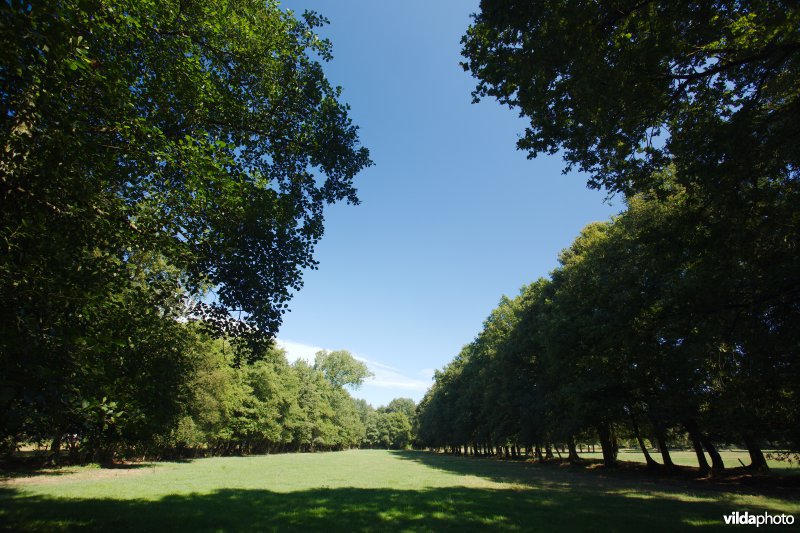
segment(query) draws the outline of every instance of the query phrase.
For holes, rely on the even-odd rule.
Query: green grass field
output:
[[[445,456],[431,453],[362,450],[345,452],[202,459],[181,463],[160,463],[113,469],[90,467],[66,468],[31,476],[7,478],[0,483],[0,526],[10,530],[162,530],[187,531],[268,530],[340,531],[453,530],[577,530],[668,531],[691,526],[702,529],[723,529],[722,516],[734,511],[790,513],[800,519],[800,504],[796,492],[760,494],[740,487],[735,491],[723,491],[715,486],[705,487],[700,482],[647,478],[638,474],[616,475],[565,466]]]

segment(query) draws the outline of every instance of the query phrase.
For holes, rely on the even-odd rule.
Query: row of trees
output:
[[[224,455],[346,449],[359,446],[365,438],[365,426],[356,402],[343,387],[360,385],[369,374],[365,365],[344,351],[318,352],[313,366],[301,359],[289,365],[282,350],[271,348],[254,363],[233,367],[225,353],[225,341],[216,341],[203,354],[193,381],[188,385],[192,393],[186,411],[166,437],[165,448],[184,453],[198,451]]]
[[[750,453],[753,467],[766,468],[762,446],[800,449],[800,382],[796,348],[798,341],[797,309],[792,299],[776,287],[768,299],[762,289],[753,296],[753,281],[769,273],[761,262],[731,250],[720,250],[713,234],[694,222],[699,214],[687,207],[686,194],[676,184],[666,200],[646,195],[631,197],[626,211],[609,222],[590,224],[560,258],[560,266],[549,277],[527,285],[515,299],[503,298],[474,341],[465,347],[454,361],[436,375],[435,384],[420,404],[420,440],[429,446],[455,448],[468,445],[480,453],[486,446],[524,446],[532,450],[549,447],[550,443],[566,444],[571,458],[576,459],[576,442],[600,442],[606,464],[614,464],[620,437],[637,443],[652,465],[645,438],[656,444],[665,465],[670,465],[669,442],[688,442],[696,451],[701,469],[724,468],[716,446],[729,443],[744,444]],[[798,260],[787,249],[777,268]],[[779,244],[770,256],[778,259]],[[713,459],[708,465],[704,451]],[[763,249],[764,242],[752,244]]]
[[[357,388],[370,374],[365,364],[355,359],[347,351],[318,352],[312,365],[301,358],[290,364],[282,350],[269,346],[251,362],[235,363],[235,349],[228,340],[209,337],[197,324],[175,323],[186,349],[179,373],[174,367],[161,365],[157,369],[172,381],[156,380],[149,386],[132,378],[135,370],[121,376],[113,388],[104,379],[98,385],[99,401],[85,401],[59,411],[59,425],[51,425],[48,420],[26,420],[25,431],[16,435],[13,443],[34,441],[49,444],[52,460],[58,461],[66,449],[71,461],[96,460],[109,463],[116,457],[158,457],[328,451],[359,447],[406,448],[411,442],[411,419],[416,407],[412,400],[400,398],[376,410],[365,401],[352,398],[345,387]],[[168,393],[162,392],[165,385],[170,387]],[[90,382],[82,383],[86,391]]]
[[[625,197],[627,210],[610,222],[589,225],[560,258],[560,266],[548,277],[525,287],[516,299],[504,298],[485,323],[483,331],[436,378],[436,383],[420,405],[420,439],[429,445],[481,449],[498,445],[546,446],[550,442],[565,443],[574,459],[576,441],[600,441],[606,464],[615,464],[618,438],[626,436],[639,444],[651,464],[644,438],[657,442],[665,465],[671,464],[667,446],[677,437],[691,444],[703,469],[724,467],[715,447],[721,443],[742,443],[749,450],[754,468],[767,468],[761,448],[766,444],[800,450],[800,173],[800,36],[800,7],[781,1],[710,0],[692,3],[623,1],[547,1],[532,3],[485,0],[462,41],[465,66],[479,81],[473,97],[495,97],[531,121],[517,144],[532,157],[561,150],[568,167],[589,173],[589,185]]]

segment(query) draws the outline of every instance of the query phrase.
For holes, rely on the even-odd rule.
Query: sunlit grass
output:
[[[63,530],[67,529],[208,531],[229,530],[323,531],[448,530],[490,529],[499,530],[669,530],[689,526],[723,528],[721,516],[735,510],[786,512],[800,517],[800,505],[794,496],[723,492],[686,485],[664,484],[646,477],[612,476],[563,466],[445,456],[421,452],[366,451],[204,459],[183,463],[155,463],[129,469],[72,468],[30,478],[12,478],[0,484],[0,522],[12,530]]]

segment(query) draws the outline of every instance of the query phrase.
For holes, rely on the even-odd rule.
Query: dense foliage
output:
[[[463,40],[464,67],[479,79],[474,98],[491,96],[516,109],[531,122],[517,146],[530,154],[563,152],[567,163],[591,174],[591,185],[629,194],[659,185],[659,171],[674,165],[679,183],[706,193],[734,197],[744,194],[759,180],[796,192],[800,149],[795,118],[800,112],[800,100],[797,89],[800,72],[800,6],[780,0],[704,0],[689,3],[653,0],[545,1],[482,0],[481,9]]]
[[[538,452],[551,443],[564,443],[575,460],[575,443],[600,441],[607,465],[615,462],[618,437],[628,437],[646,452],[645,438],[657,444],[668,467],[670,441],[693,446],[701,468],[723,468],[715,446],[726,442],[746,445],[755,468],[766,468],[761,448],[766,444],[800,450],[800,247],[800,190],[798,178],[800,87],[800,10],[796,4],[778,1],[741,2],[722,0],[687,3],[633,0],[588,2],[485,0],[463,40],[464,66],[479,79],[474,98],[493,96],[531,121],[518,146],[532,156],[562,150],[568,166],[590,172],[590,185],[626,196],[627,211],[610,222],[589,225],[564,253],[551,277],[531,284],[515,300],[503,299],[478,336],[439,375],[420,407],[420,437],[431,446],[457,448],[468,445],[478,454],[486,447],[523,445]]]
[[[73,433],[92,423],[98,453],[122,421],[145,437],[170,425],[186,384],[185,374],[194,353],[180,321],[197,318],[217,334],[237,337],[235,363],[264,354],[267,339],[275,333],[293,290],[301,288],[301,269],[316,266],[311,253],[323,232],[323,206],[340,200],[357,203],[353,176],[371,162],[336,88],[330,86],[317,59],[330,59],[331,46],[313,32],[325,20],[310,12],[299,19],[272,1],[256,0],[68,0],[63,2],[12,0],[0,2],[0,294],[0,438],[8,447],[22,438]]]
[[[359,414],[357,403],[342,386],[327,379],[323,372],[301,359],[289,365],[282,350],[271,349],[254,363],[235,368],[230,365],[230,347],[221,339],[206,344],[206,349],[198,355],[196,371],[190,387],[191,395],[184,415],[176,427],[159,442],[157,448],[161,452],[231,454],[270,453],[290,451],[314,451],[350,448],[360,446],[365,436],[365,427]],[[341,351],[342,358],[357,362],[347,352]]]
[[[777,308],[764,301],[758,308],[734,304],[726,277],[736,275],[742,264],[721,263],[722,257],[687,254],[689,243],[710,238],[702,227],[688,226],[686,196],[678,186],[667,202],[641,195],[630,199],[627,211],[607,223],[591,223],[560,257],[560,266],[549,276],[523,288],[518,298],[503,298],[478,335],[446,368],[436,374],[435,384],[420,404],[420,440],[429,446],[456,449],[466,446],[481,454],[487,448],[523,446],[534,453],[555,443],[566,446],[574,460],[576,444],[600,442],[607,464],[614,464],[620,438],[648,450],[646,439],[656,446],[668,466],[670,444],[695,448],[701,468],[724,468],[716,450],[720,444],[744,445],[750,453],[754,467],[765,468],[762,447],[800,449],[797,427],[800,423],[800,370],[796,355],[800,339],[797,308]],[[702,451],[707,451],[715,464],[708,465]]]
[[[258,354],[250,354],[255,362],[235,364],[238,352],[228,339],[210,337],[198,324],[173,321],[172,338],[160,337],[166,347],[149,346],[148,369],[108,366],[120,376],[111,382],[105,379],[102,388],[92,391],[103,397],[95,402],[85,401],[61,414],[60,425],[42,426],[38,432],[23,435],[28,441],[48,446],[51,461],[83,462],[89,460],[111,461],[121,458],[168,458],[204,455],[238,455],[339,450],[361,447],[404,449],[412,443],[412,422],[416,407],[412,400],[400,398],[377,410],[363,400],[355,400],[342,384],[330,379],[324,370],[301,359],[289,364],[284,351],[273,346]],[[345,350],[333,352],[341,365],[359,369],[363,364]],[[135,380],[135,373],[142,371],[159,375],[147,387]],[[181,359],[170,352],[177,347],[183,348]],[[323,359],[327,352],[319,352],[317,359]],[[88,389],[88,381],[80,390]]]
[[[416,429],[416,404],[410,398],[396,398],[387,405],[374,409],[364,405],[363,418],[366,429],[366,434],[363,445],[370,448],[404,449],[412,445]]]

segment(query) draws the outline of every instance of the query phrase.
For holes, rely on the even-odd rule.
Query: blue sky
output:
[[[476,334],[503,294],[516,295],[521,286],[549,273],[557,264],[558,251],[568,246],[586,223],[609,218],[623,207],[621,199],[605,202],[605,193],[586,189],[586,177],[576,173],[562,175],[563,163],[558,155],[530,160],[514,146],[526,123],[515,112],[491,100],[470,104],[475,80],[460,67],[460,40],[478,6],[478,1],[332,1],[292,0],[281,4],[295,11],[315,10],[331,20],[319,33],[333,42],[334,60],[324,66],[330,82],[343,87],[342,99],[350,105],[352,118],[376,165],[357,176],[361,206],[334,205],[327,210],[325,236],[315,251],[320,269],[304,273],[305,286],[293,299],[277,337],[291,358],[312,356],[317,349],[345,349],[367,362],[376,376],[353,394],[378,407],[401,395],[418,401],[431,383],[432,372],[448,363]]]

